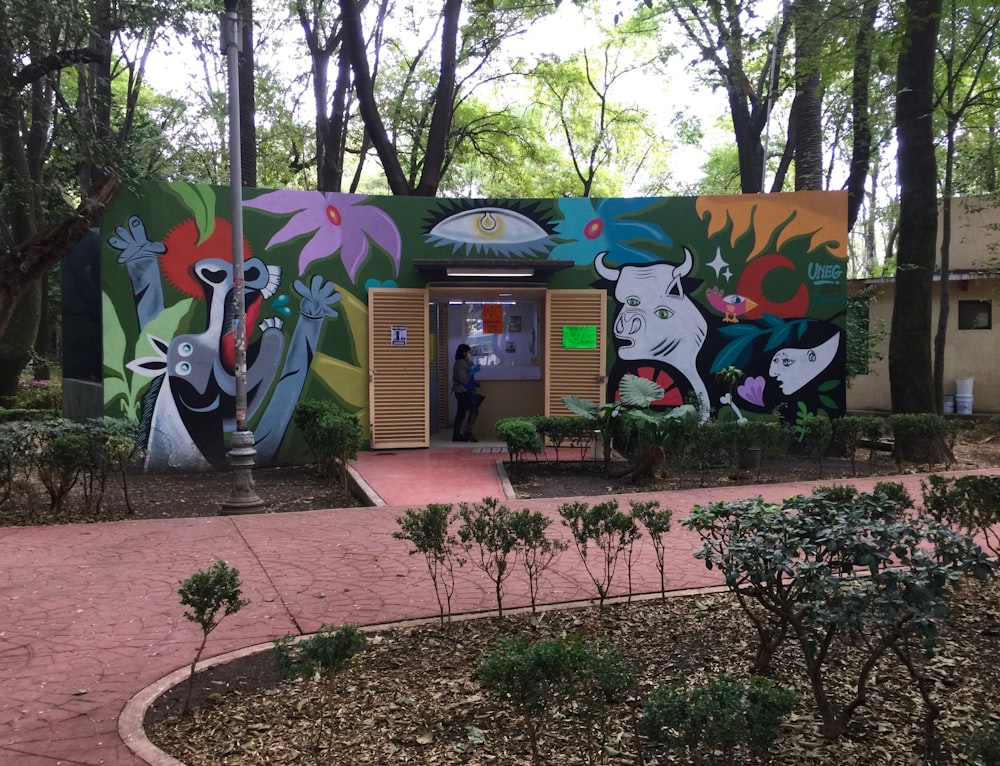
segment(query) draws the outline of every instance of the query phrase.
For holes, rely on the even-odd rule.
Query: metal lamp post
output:
[[[220,514],[252,513],[263,509],[264,503],[256,494],[252,471],[255,454],[253,433],[247,428],[246,312],[245,303],[240,125],[239,112],[239,52],[241,37],[240,23],[237,10],[239,0],[224,0],[225,12],[222,21],[222,43],[227,56],[228,80],[228,103],[232,237],[232,268],[233,272],[232,311],[234,327],[235,360],[234,364],[236,429],[232,435],[229,454],[233,480],[228,497],[223,501]]]

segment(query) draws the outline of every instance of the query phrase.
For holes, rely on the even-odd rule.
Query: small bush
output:
[[[853,475],[857,476],[857,469],[856,460],[857,452],[862,443],[864,434],[864,418],[856,416],[845,416],[834,422],[834,435],[844,454],[849,458]]]
[[[421,510],[407,509],[404,515],[396,518],[401,530],[393,533],[393,538],[408,541],[414,546],[408,553],[412,555],[419,553],[424,557],[439,606],[440,619],[442,624],[451,618],[451,598],[455,589],[454,569],[456,561],[455,553],[456,539],[448,530],[453,518],[451,504],[430,504]]]
[[[985,546],[996,556],[1000,553],[1000,476],[971,475],[953,478],[932,474],[922,484],[923,502],[926,510],[936,521],[949,525],[970,536],[980,536]]]
[[[966,737],[964,744],[965,755],[983,766],[994,766],[1000,763],[1000,723],[984,714],[983,719],[976,730]]]
[[[498,438],[505,442],[512,461],[519,461],[527,452],[536,455],[544,450],[544,444],[533,419],[529,418],[506,418],[498,421],[496,425]]]
[[[332,401],[322,400],[302,400],[296,406],[294,418],[295,424],[302,433],[308,448],[317,462],[320,473],[328,478],[334,474],[334,467],[339,465],[339,473],[343,487],[348,487],[348,471],[349,461],[356,458],[362,442],[362,434],[360,424],[356,416],[348,413]]]
[[[746,744],[758,751],[767,751],[777,738],[781,721],[792,711],[796,697],[794,692],[778,687],[766,680],[754,677],[749,683],[743,683],[724,675],[708,677],[704,685],[686,689],[683,676],[678,683],[657,686],[643,705],[640,732],[651,740],[672,748],[683,747],[709,752],[719,750],[730,756],[739,744]]]
[[[602,720],[609,703],[622,699],[634,683],[634,669],[614,648],[603,650],[584,643],[576,638],[557,637],[532,643],[522,635],[500,641],[479,663],[475,674],[485,687],[512,704],[524,722],[532,754],[532,763],[538,765],[547,762],[540,756],[539,737],[546,719],[562,707],[562,721],[577,720],[582,726],[581,736],[589,764],[604,744],[604,733],[601,729]],[[572,717],[566,714],[572,709]]]
[[[616,499],[590,506],[587,502],[572,502],[561,504],[557,510],[572,535],[574,544],[597,591],[599,603],[602,607],[609,594],[619,558],[625,552],[630,564],[632,547],[641,534],[632,516],[619,511]],[[600,562],[593,562],[589,555],[592,546],[600,552]],[[631,595],[631,581],[628,594]]]
[[[14,397],[14,408],[27,410],[42,411],[50,413],[62,413],[62,384],[57,380],[28,380],[20,384]]]
[[[338,629],[324,624],[313,635],[296,642],[288,635],[274,642],[275,659],[280,675],[286,680],[296,678],[312,679],[321,676],[330,677],[345,667],[363,648],[366,642],[366,636],[359,626],[345,623]]]
[[[241,597],[241,583],[238,570],[230,567],[223,561],[217,561],[213,566],[206,570],[196,572],[182,583],[178,593],[182,604],[190,609],[183,614],[185,618],[199,626],[202,632],[202,639],[191,664],[188,682],[188,689],[184,707],[185,713],[189,705],[196,665],[202,654],[209,635],[218,625],[224,617],[236,613],[249,602]]]
[[[517,541],[518,552],[528,580],[531,611],[535,613],[542,575],[549,569],[557,558],[567,549],[568,545],[563,540],[547,538],[546,531],[552,522],[543,512],[523,509],[513,514],[511,522]]]
[[[932,413],[900,413],[889,416],[888,421],[894,440],[894,454],[898,470],[902,472],[902,463],[904,459],[920,462],[951,462],[952,457],[946,447],[949,442],[951,429],[945,417]]]

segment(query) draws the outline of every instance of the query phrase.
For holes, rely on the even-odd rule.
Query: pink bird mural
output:
[[[710,305],[718,311],[723,314],[723,322],[734,323],[739,321],[738,317],[754,309],[758,304],[754,301],[739,294],[726,294],[716,285],[706,291],[706,297]]]

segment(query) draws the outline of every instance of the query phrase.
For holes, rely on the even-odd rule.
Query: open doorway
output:
[[[486,399],[480,410],[476,428],[484,438],[494,438],[496,422],[503,418],[542,414],[545,408],[544,361],[544,343],[545,289],[499,285],[487,287],[430,288],[429,331],[431,337],[430,382],[430,436],[450,435],[456,408],[455,398],[451,392],[454,355],[458,344],[465,343],[471,347],[473,358],[482,366],[477,376]]]

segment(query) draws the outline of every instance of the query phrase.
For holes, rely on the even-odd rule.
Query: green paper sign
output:
[[[562,329],[562,342],[564,348],[593,349],[597,349],[597,327],[593,325],[587,326],[564,326]]]

